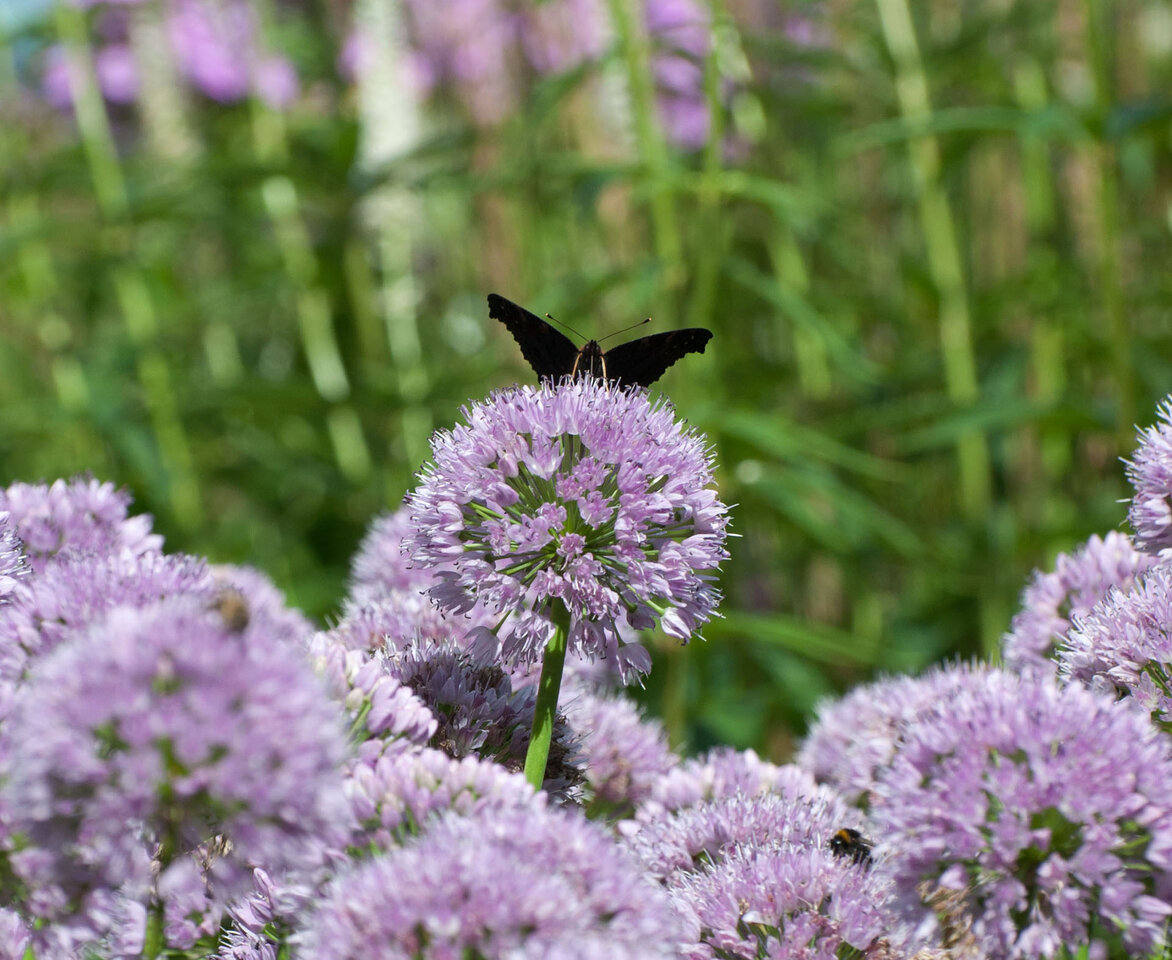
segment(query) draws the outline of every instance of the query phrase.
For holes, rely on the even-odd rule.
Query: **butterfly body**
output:
[[[567,337],[544,320],[497,294],[488,294],[489,316],[503,323],[520,346],[523,356],[540,378],[558,380],[565,376],[584,376],[627,385],[650,386],[673,364],[688,353],[703,352],[712,332],[704,329],[694,328],[655,334],[621,344],[605,352],[597,341],[591,340],[579,348]]]

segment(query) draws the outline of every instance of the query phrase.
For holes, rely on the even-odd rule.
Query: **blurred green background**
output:
[[[90,472],[128,487],[172,548],[264,568],[308,614],[327,622],[342,598],[349,560],[369,520],[409,489],[433,427],[451,424],[461,403],[531,375],[506,331],[486,316],[490,289],[597,337],[651,314],[658,330],[696,324],[716,331],[707,353],[686,358],[657,385],[716,446],[722,496],[735,507],[723,618],[688,648],[656,643],[656,665],[642,696],[689,750],[725,741],[784,758],[816,700],[880,671],[912,670],[942,658],[994,654],[1029,572],[1090,535],[1122,526],[1128,490],[1119,461],[1172,385],[1172,8],[1165,2],[1090,0],[767,2],[763,0],[408,0],[141,0],[121,2],[0,1],[0,484]]]

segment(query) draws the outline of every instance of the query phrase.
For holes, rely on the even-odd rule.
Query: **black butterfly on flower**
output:
[[[580,348],[549,323],[514,303],[494,293],[488,295],[489,315],[506,326],[520,346],[523,356],[540,378],[558,380],[565,376],[587,376],[611,382],[648,387],[663,375],[668,368],[688,353],[703,352],[713,333],[707,329],[691,328],[655,334],[621,344],[604,352],[597,341],[590,340]]]

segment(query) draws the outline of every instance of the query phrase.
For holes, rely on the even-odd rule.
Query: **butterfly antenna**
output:
[[[640,326],[642,326],[650,322],[652,318],[650,316],[646,318],[618,331],[616,331],[602,338],[599,343],[618,335]]]
[[[568,324],[556,319],[549,312],[545,313],[545,317],[551,321],[565,328],[583,340],[588,340],[591,339],[587,337]]]

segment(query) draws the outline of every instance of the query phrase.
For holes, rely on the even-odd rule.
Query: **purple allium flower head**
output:
[[[1079,681],[1112,696],[1128,694],[1165,729],[1172,729],[1172,568],[1167,564],[1160,564],[1146,572],[1130,591],[1112,590],[1084,616],[1076,620],[1057,653],[1060,678],[1066,681]]]
[[[335,881],[306,932],[302,955],[320,960],[367,960],[371,957],[422,960],[476,955],[491,960],[537,960],[552,957],[668,958],[676,956],[683,929],[665,893],[640,871],[636,863],[597,825],[575,813],[530,806],[489,809],[470,817],[448,816],[435,823],[414,843],[366,863]]]
[[[964,891],[975,936],[989,958],[1049,957],[1105,936],[1121,935],[1131,956],[1147,952],[1162,941],[1165,921],[1172,915],[1172,760],[1167,741],[1141,712],[1076,684],[1060,687],[1048,676],[991,671],[976,675],[904,728],[894,760],[881,774],[873,795],[875,832],[900,895],[910,903],[920,902],[925,887]]]
[[[1172,546],[1172,395],[1156,409],[1160,422],[1139,432],[1139,445],[1131,461],[1127,461],[1127,475],[1136,491],[1129,509],[1128,519],[1135,531],[1136,544],[1140,549],[1153,554]]]
[[[738,846],[713,867],[682,876],[671,892],[700,933],[700,941],[684,952],[686,957],[703,960],[713,957],[755,959],[761,957],[804,958],[830,960],[843,956],[888,960],[897,954],[888,938],[893,931],[894,917],[889,905],[890,885],[881,874],[833,855],[824,843],[779,843],[760,846]]]
[[[627,843],[653,876],[675,883],[679,875],[719,861],[733,848],[783,844],[801,847],[825,847],[836,830],[845,826],[857,826],[861,816],[832,795],[796,796],[769,792],[753,796],[735,794],[690,805],[673,814],[639,821],[633,833],[628,830]]]
[[[126,516],[132,498],[109,483],[100,483],[91,477],[80,477],[70,481],[58,480],[51,485],[15,483],[0,491],[0,511],[6,511],[24,545],[29,562],[35,572],[41,572],[49,561],[65,548],[96,554],[116,553],[127,550],[136,555],[162,549],[162,537],[151,532],[152,518],[148,515]]]
[[[930,670],[920,677],[890,677],[856,688],[841,699],[820,704],[817,709],[817,717],[796,758],[798,765],[811,772],[818,781],[835,789],[850,803],[868,807],[877,773],[891,761],[905,725],[938,702],[947,702],[957,691],[981,684],[987,668],[981,665],[960,665]]]
[[[677,422],[665,402],[652,403],[642,390],[616,388],[591,379],[505,389],[462,411],[467,423],[432,437],[433,462],[425,468],[420,485],[408,500],[416,528],[413,557],[416,564],[450,564],[431,594],[446,609],[464,612],[478,602],[503,618],[494,638],[486,628],[479,632],[486,647],[498,644],[505,662],[538,661],[553,629],[549,612],[554,601],[564,604],[571,617],[569,649],[592,657],[616,657],[625,673],[646,673],[650,661],[642,647],[621,643],[616,624],[621,618],[639,629],[659,622],[666,633],[685,641],[713,614],[720,595],[712,581],[723,558],[727,510],[712,489],[711,457],[701,436]]]
[[[599,696],[578,684],[574,684],[564,697],[564,712],[570,728],[581,735],[579,749],[585,764],[585,774],[595,802],[610,808],[621,808],[639,803],[649,795],[658,781],[679,762],[669,747],[662,726],[658,721],[645,718],[635,703],[622,696]]]
[[[390,850],[411,834],[420,832],[431,818],[450,810],[467,817],[489,807],[535,807],[544,805],[545,795],[536,793],[521,773],[510,772],[499,764],[472,756],[456,760],[437,750],[426,748],[382,755],[374,764],[356,764],[346,784],[355,820],[362,826],[350,845],[363,848]]]
[[[729,747],[719,747],[700,757],[690,759],[666,772],[653,783],[649,796],[640,804],[637,814],[639,821],[656,820],[663,815],[698,803],[739,795],[750,797],[765,793],[785,794],[791,797],[821,798],[829,801],[836,797],[833,791],[818,785],[811,774],[792,764],[780,766],[760,759],[752,749],[739,751]]]
[[[180,597],[141,609],[121,607],[35,664],[3,729],[3,803],[20,850],[10,859],[32,893],[27,906],[32,916],[63,917],[87,908],[93,895],[116,890],[139,890],[151,882],[150,851],[159,843],[162,873],[153,880],[163,887],[171,867],[212,837],[227,838],[205,869],[220,902],[238,892],[253,863],[281,870],[314,869],[328,848],[344,845],[350,825],[339,772],[345,749],[338,712],[309,667],[288,645],[254,629],[233,631],[200,598]]]
[[[9,603],[17,585],[31,573],[24,553],[23,544],[16,532],[15,525],[10,521],[8,513],[0,512],[0,606]]]
[[[1010,632],[1003,637],[1003,655],[1006,665],[1014,670],[1043,669],[1051,674],[1055,669],[1053,652],[1075,619],[1084,615],[1107,594],[1111,587],[1128,590],[1138,576],[1156,562],[1154,558],[1136,550],[1126,535],[1112,531],[1102,538],[1094,534],[1082,547],[1070,554],[1059,554],[1051,573],[1035,572],[1033,579],[1022,595],[1022,609],[1013,619]]]

